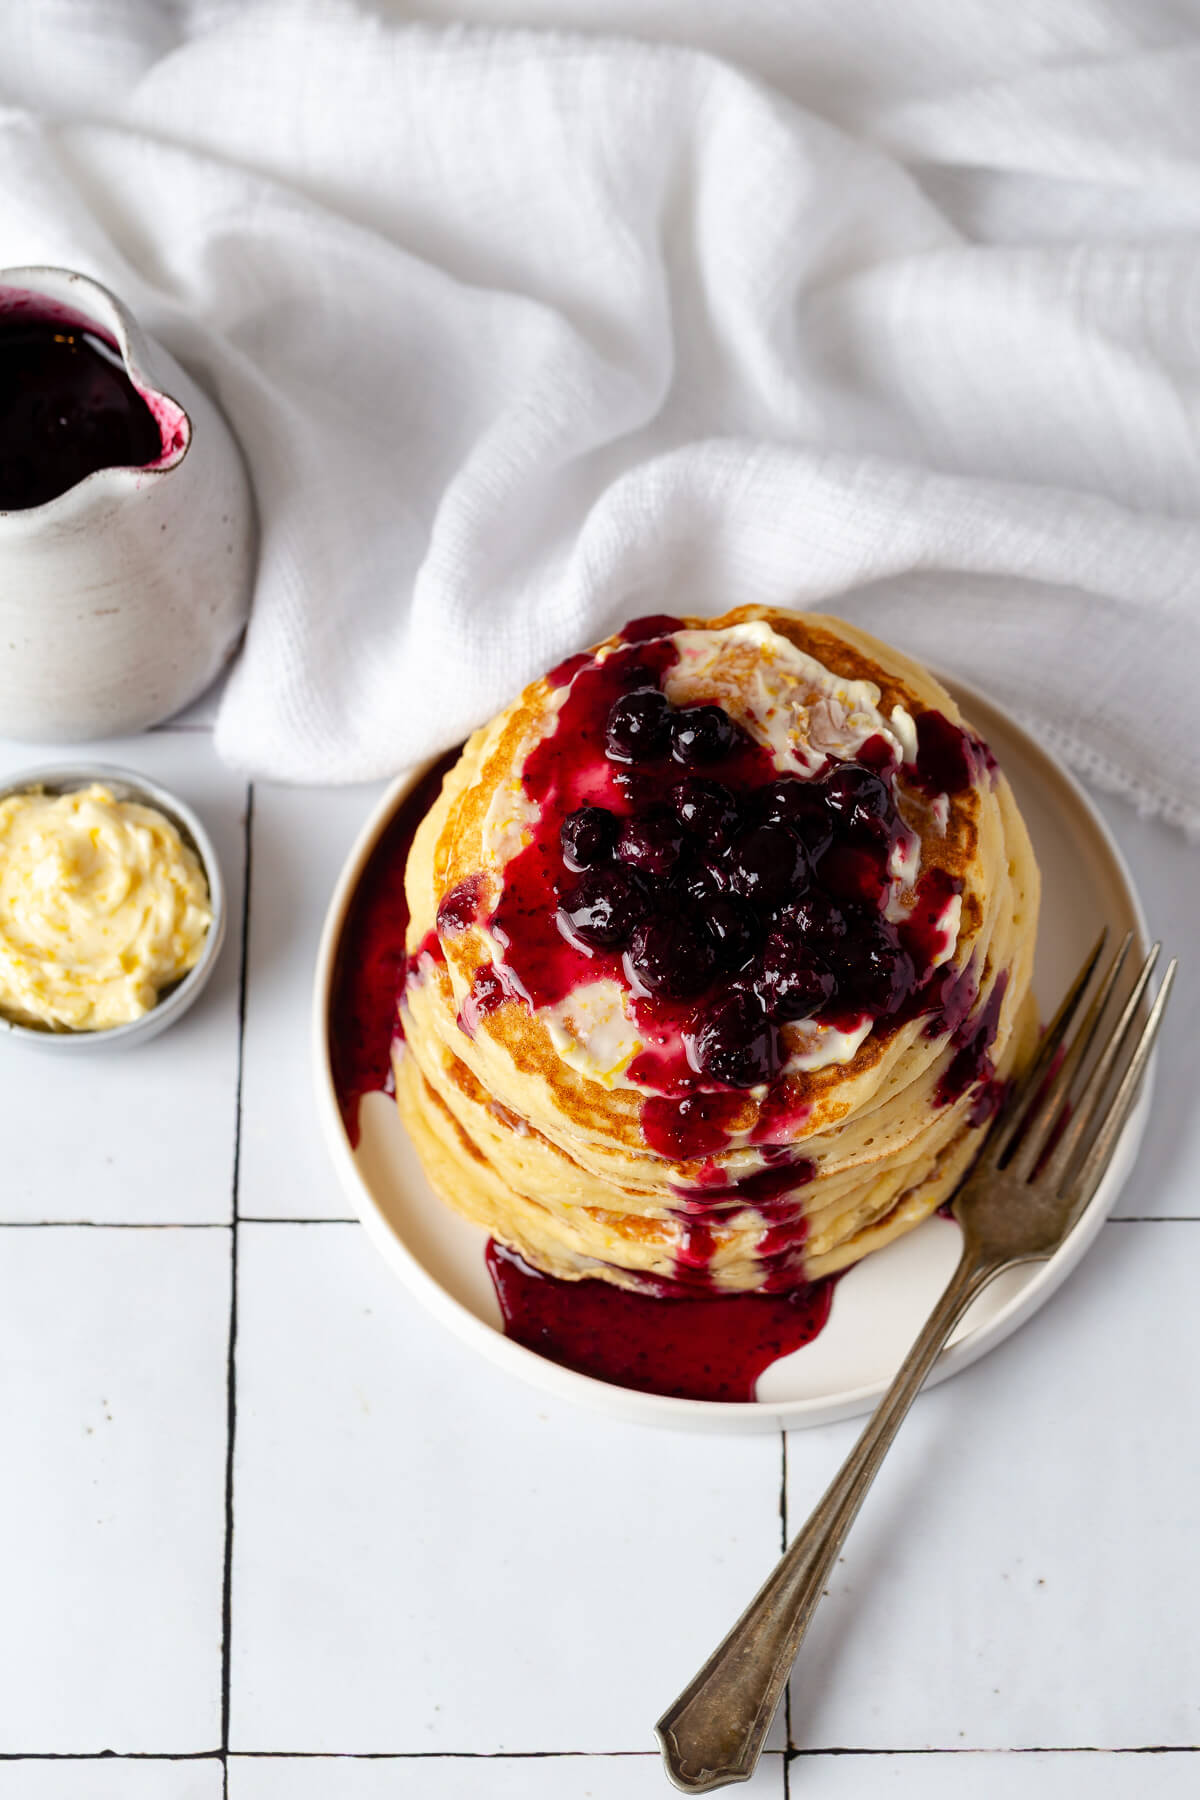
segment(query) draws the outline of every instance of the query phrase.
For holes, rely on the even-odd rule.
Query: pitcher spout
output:
[[[106,288],[72,271],[30,268],[0,271],[0,515],[27,512],[59,501],[75,487],[93,478],[137,473],[169,474],[189,450],[192,426],[185,407],[154,378],[147,365],[145,341],[129,313]]]
[[[206,688],[236,647],[247,616],[256,549],[253,504],[240,452],[217,407],[105,286],[71,270],[29,267],[0,270],[0,736],[68,741],[135,730],[168,717]]]

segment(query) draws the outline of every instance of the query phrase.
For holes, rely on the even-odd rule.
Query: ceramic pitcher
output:
[[[142,332],[124,306],[103,286],[75,272],[48,268],[0,269],[0,323],[15,314],[88,330],[112,345],[159,427],[162,454],[143,467],[100,467],[57,497],[19,510],[0,510],[0,738],[68,741],[140,730],[175,713],[208,686],[235,648],[247,616],[255,555],[254,515],[248,479],[238,447],[215,406],[158,343]]]

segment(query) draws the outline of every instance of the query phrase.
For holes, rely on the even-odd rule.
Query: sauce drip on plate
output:
[[[922,870],[908,915],[895,924],[884,915],[892,857],[905,846],[895,787],[897,753],[881,738],[867,740],[857,760],[821,766],[812,777],[780,776],[771,755],[714,703],[673,707],[662,688],[677,655],[668,618],[635,622],[608,658],[572,657],[550,679],[565,688],[554,731],[526,756],[520,781],[538,822],[506,866],[499,900],[486,923],[504,958],[480,966],[458,1019],[469,1037],[506,1001],[547,1008],[603,975],[622,983],[644,1044],[628,1073],[644,1089],[643,1129],[649,1148],[673,1159],[707,1163],[695,1187],[678,1191],[684,1231],[671,1276],[634,1293],[593,1277],[567,1282],[543,1275],[494,1241],[487,1258],[509,1336],[560,1363],[619,1385],[692,1398],[751,1400],[762,1369],[816,1336],[828,1317],[833,1282],[804,1283],[803,1212],[794,1194],[815,1172],[791,1146],[806,1113],[780,1065],[779,1026],[812,1014],[850,1032],[868,1021],[884,1032],[923,1012],[952,1023],[952,975],[937,972],[947,923],[962,883],[935,866]],[[356,1138],[358,1098],[372,1087],[391,1091],[391,1047],[401,1031],[397,1003],[409,970],[402,874],[412,836],[435,794],[443,764],[410,796],[385,831],[361,879],[342,940],[331,1025],[334,1070],[347,1131]],[[749,1295],[714,1291],[715,1217],[739,1201],[763,1215],[761,1291]],[[920,715],[914,784],[946,793],[972,781],[980,753],[974,740],[939,714]],[[985,1018],[960,1025],[940,1104],[985,1081],[1002,984]],[[745,1090],[761,1083],[768,1092],[749,1140],[763,1147],[763,1167],[730,1186],[710,1159],[728,1145],[745,1108]],[[453,935],[482,920],[483,884],[471,876],[442,898],[437,931]],[[443,954],[435,932],[412,960]]]
[[[332,985],[329,1021],[329,1047],[335,1089],[347,1135],[353,1147],[359,1142],[358,1103],[367,1092],[394,1092],[391,1057],[393,1043],[404,1036],[397,1008],[407,972],[405,941],[410,916],[404,889],[404,874],[411,842],[421,821],[438,794],[444,775],[457,759],[457,749],[440,759],[404,799],[372,850],[347,913],[338,950]]]
[[[814,1339],[828,1319],[836,1277],[773,1294],[705,1294],[703,1223],[693,1226],[697,1265],[688,1284],[660,1283],[658,1293],[631,1293],[599,1280],[563,1281],[534,1271],[515,1253],[489,1239],[485,1255],[509,1336],[547,1358],[592,1377],[646,1392],[697,1399],[752,1402],[758,1376],[773,1362]],[[330,1003],[329,1044],[335,1089],[349,1141],[359,1143],[359,1102],[367,1092],[392,1092],[391,1050],[402,1034],[398,1004],[407,974],[405,942],[409,916],[404,891],[404,871],[413,837],[458,751],[440,760],[400,805],[370,854],[347,914],[335,966]],[[796,1228],[786,1222],[763,1250],[783,1268],[796,1247]],[[805,1179],[803,1165],[778,1185],[795,1186]],[[778,1180],[773,1169],[765,1175],[773,1189]]]
[[[626,1291],[599,1280],[563,1281],[536,1272],[515,1253],[491,1241],[486,1257],[504,1317],[507,1335],[550,1360],[594,1378],[639,1391],[689,1399],[753,1402],[757,1377],[775,1361],[815,1339],[828,1319],[836,1276],[780,1294],[752,1294],[675,1297]]]

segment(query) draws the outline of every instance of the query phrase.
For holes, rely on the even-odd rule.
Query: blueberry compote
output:
[[[622,983],[643,1047],[627,1073],[649,1095],[643,1125],[652,1148],[685,1157],[691,1154],[685,1115],[693,1116],[701,1155],[727,1140],[720,1097],[777,1084],[787,1056],[781,1031],[804,1021],[848,1031],[908,1016],[940,954],[939,923],[960,884],[935,867],[924,871],[910,914],[896,924],[885,913],[893,888],[892,859],[909,835],[896,803],[896,752],[882,735],[867,739],[857,760],[827,759],[808,776],[780,773],[771,754],[713,700],[674,706],[664,688],[677,654],[668,617],[629,626],[619,647],[605,658],[572,658],[551,677],[565,692],[554,729],[526,759],[521,784],[539,822],[528,845],[506,868],[503,891],[490,925],[516,991],[534,1008],[556,1005],[578,987],[606,977]],[[971,753],[965,735],[940,716],[921,741],[938,752],[929,769],[908,771],[918,786],[944,767],[955,785]]]
[[[857,759],[827,761],[807,776],[780,774],[771,755],[712,700],[676,707],[663,690],[676,657],[672,619],[658,617],[627,627],[622,647],[604,659],[572,658],[550,678],[566,691],[554,730],[527,759],[521,782],[539,822],[530,843],[508,867],[491,930],[503,948],[508,990],[535,1007],[556,1005],[578,987],[608,976],[622,983],[644,1047],[628,1073],[646,1091],[641,1124],[649,1147],[677,1161],[709,1160],[740,1137],[761,1147],[763,1167],[732,1184],[716,1162],[702,1161],[694,1185],[677,1189],[683,1228],[674,1281],[656,1283],[653,1295],[631,1293],[598,1281],[557,1283],[494,1245],[488,1259],[510,1335],[571,1367],[626,1385],[692,1397],[751,1399],[760,1370],[819,1331],[829,1310],[831,1284],[803,1282],[803,1211],[795,1193],[815,1172],[792,1146],[807,1109],[788,1094],[784,1031],[803,1021],[851,1032],[868,1020],[885,1031],[916,1012],[952,1009],[936,970],[949,948],[944,922],[961,882],[934,865],[924,870],[902,921],[887,918],[894,855],[908,835],[896,802],[897,753],[882,735],[867,740]],[[749,1205],[763,1217],[761,1293],[732,1296],[713,1291],[709,1269],[719,1216]],[[905,772],[919,792],[957,792],[974,778],[974,741],[938,713],[919,731],[919,765]]]
[[[881,1032],[923,1013],[934,1036],[953,1031],[955,1058],[937,1099],[948,1102],[971,1084],[987,1092],[998,995],[986,1016],[967,1024],[976,989],[972,975],[944,965],[946,911],[962,884],[935,864],[924,869],[902,922],[886,917],[891,861],[906,831],[896,803],[894,751],[883,737],[868,739],[854,761],[829,761],[807,777],[780,774],[771,756],[713,701],[673,707],[664,691],[679,621],[660,616],[627,626],[620,649],[602,660],[572,656],[549,679],[566,690],[554,730],[525,761],[522,786],[539,822],[530,842],[509,864],[493,916],[480,918],[480,884],[468,880],[444,899],[437,923],[443,935],[486,923],[505,954],[468,994],[459,1022],[467,1033],[507,1000],[548,1007],[603,976],[620,981],[644,1046],[628,1073],[646,1093],[640,1123],[650,1149],[695,1168],[677,1192],[682,1232],[674,1277],[636,1294],[597,1280],[557,1282],[493,1242],[487,1257],[509,1335],[553,1359],[601,1379],[649,1391],[701,1399],[751,1400],[761,1370],[817,1335],[829,1313],[834,1282],[804,1283],[802,1187],[816,1171],[794,1146],[808,1109],[786,1078],[784,1033],[803,1020],[849,1032],[869,1020]],[[353,1137],[360,1094],[387,1083],[405,973],[425,949],[441,954],[436,938],[406,960],[403,872],[412,833],[436,792],[440,767],[396,816],[369,863],[346,926],[335,982],[330,1041],[343,1114]],[[987,762],[983,748],[938,713],[918,720],[919,763],[905,778],[927,794],[955,791]],[[720,1216],[749,1205],[763,1217],[761,1292],[735,1295],[714,1291],[709,1266]],[[714,1159],[735,1140],[759,1147],[762,1166],[735,1180]]]
[[[362,1096],[373,1091],[393,1092],[391,1057],[393,1043],[404,1035],[398,1007],[409,966],[404,946],[410,917],[404,887],[405,870],[413,835],[440,790],[444,775],[459,755],[456,750],[441,759],[411,791],[384,830],[371,853],[346,916],[332,979],[329,1022],[329,1046],[333,1078],[345,1129],[352,1145],[359,1141],[358,1109]],[[420,948],[437,953],[436,941]]]
[[[0,511],[34,508],[64,493],[89,474],[106,467],[143,467],[158,461],[163,453],[162,433],[146,401],[129,380],[118,351],[103,337],[77,326],[24,314],[0,316]]]

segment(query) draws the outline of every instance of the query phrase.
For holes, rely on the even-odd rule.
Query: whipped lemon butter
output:
[[[16,1023],[87,1031],[107,1029],[135,1020],[154,1007],[160,990],[186,974],[199,960],[212,919],[208,886],[199,859],[162,812],[143,804],[120,799],[98,782],[74,792],[52,795],[35,788],[0,800],[0,1013]]]

